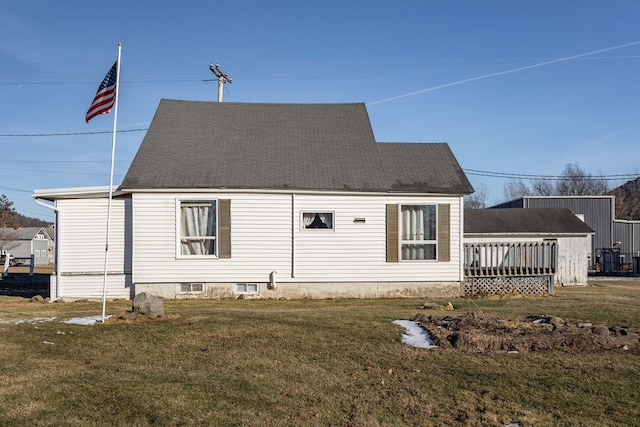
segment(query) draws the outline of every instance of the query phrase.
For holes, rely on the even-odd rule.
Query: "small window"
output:
[[[203,292],[203,284],[201,283],[180,283],[180,293],[198,293]]]
[[[303,212],[302,217],[303,229],[307,230],[320,229],[328,229],[332,230],[334,227],[334,216],[333,212]]]
[[[258,293],[259,291],[259,287],[257,283],[237,283],[235,289],[236,293],[240,293],[244,294],[251,293]]]

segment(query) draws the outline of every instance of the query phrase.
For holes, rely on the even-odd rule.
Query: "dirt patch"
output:
[[[637,328],[632,328],[620,325],[610,327],[592,324],[588,322],[541,315],[533,315],[521,320],[509,320],[486,317],[475,312],[470,312],[460,316],[444,316],[422,315],[415,320],[431,335],[434,343],[442,348],[470,352],[510,352],[549,351],[559,349],[579,351],[629,351],[640,354],[640,334]]]

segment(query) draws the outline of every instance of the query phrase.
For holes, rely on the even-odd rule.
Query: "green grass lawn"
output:
[[[86,326],[63,323],[59,320],[101,314],[101,304],[88,302],[41,304],[14,297],[0,297],[0,426],[236,426],[422,426],[477,425],[502,426],[517,422],[522,426],[636,426],[640,417],[640,355],[637,351],[577,352],[558,350],[541,353],[466,353],[454,350],[413,348],[401,343],[402,328],[391,323],[398,319],[412,319],[422,313],[423,300],[317,300],[279,301],[265,300],[165,301],[165,319],[135,322],[116,322]],[[584,288],[559,288],[555,296],[469,299],[453,299],[454,315],[474,311],[486,316],[517,318],[538,314],[580,319],[596,324],[640,327],[640,281],[600,280]],[[131,308],[128,300],[107,303],[108,314]],[[58,320],[35,323],[16,321],[52,317]]]

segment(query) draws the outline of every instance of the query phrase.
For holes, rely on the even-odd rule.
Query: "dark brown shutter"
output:
[[[440,204],[438,207],[438,261],[442,262],[446,262],[450,261],[450,222],[450,204]]]
[[[386,204],[386,262],[399,262],[398,255],[399,240],[398,231],[398,205],[394,204]]]
[[[218,209],[219,233],[218,240],[219,258],[231,258],[231,232],[230,199],[220,199],[218,202]]]

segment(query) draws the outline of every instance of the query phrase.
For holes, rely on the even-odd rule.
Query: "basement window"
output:
[[[182,293],[199,293],[203,292],[204,287],[202,283],[180,283],[179,292]]]
[[[235,292],[241,294],[254,294],[259,292],[259,285],[256,283],[238,283],[235,287]]]

